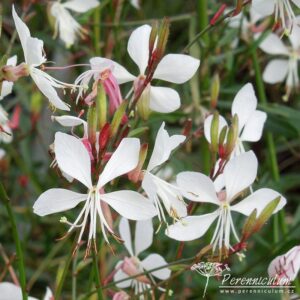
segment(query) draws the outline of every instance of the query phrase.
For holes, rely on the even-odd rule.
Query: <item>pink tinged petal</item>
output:
[[[143,25],[134,30],[131,35],[128,41],[128,45],[127,49],[129,54],[132,59],[137,65],[139,68],[141,76],[142,75],[144,75],[148,63],[149,55],[149,40],[151,31],[151,27],[148,25]]]
[[[227,197],[227,201],[232,201],[240,193],[247,188],[252,185],[257,175],[258,163],[257,159],[253,151],[249,151],[239,155],[239,156],[235,157],[228,162],[224,169],[224,177]]]
[[[91,163],[89,154],[81,140],[69,135],[59,132],[58,131],[55,135],[54,149],[55,155],[59,168],[64,172],[70,176],[76,179],[82,183],[88,188],[92,188],[91,171]]]
[[[280,83],[278,82],[283,82],[287,76],[288,72],[288,60],[282,59],[274,59],[269,62],[266,67],[263,73],[263,80],[268,83],[271,84]]]
[[[50,288],[48,287],[47,287],[45,296],[44,296],[43,300],[53,300],[54,298],[53,294]]]
[[[156,112],[163,113],[169,113],[175,111],[180,108],[180,98],[179,94],[175,90],[171,88],[161,87],[155,87],[151,86],[150,89],[150,109]]]
[[[276,257],[270,264],[268,268],[268,273],[270,277],[279,277],[281,279],[286,279],[291,281],[295,280],[299,271],[300,267],[300,246],[295,246],[286,253],[282,255]]]
[[[83,0],[85,1],[79,0],[71,0],[62,4],[64,7],[72,10],[79,13],[83,13],[88,11],[89,10],[98,6],[99,5],[99,1],[95,0]]]
[[[135,234],[135,244],[134,242],[135,248],[135,255],[137,256],[142,252],[150,247],[153,241],[153,228],[152,219],[148,219],[150,220],[141,221],[137,221],[136,223]]]
[[[264,112],[257,110],[251,116],[248,120],[244,127],[240,140],[244,141],[255,142],[259,141],[262,135],[264,125],[267,118],[267,114]]]
[[[106,165],[99,179],[97,187],[100,188],[110,181],[121,175],[128,173],[136,167],[138,163],[140,147],[140,143],[139,139],[135,138],[124,138],[121,142],[118,147],[115,151]]]
[[[160,255],[155,253],[153,254],[151,254],[144,259],[141,263],[144,269],[148,270],[148,271],[152,269],[161,267],[167,265],[167,264],[166,260]],[[171,274],[171,270],[167,267],[156,271],[151,272],[151,276],[152,275],[160,279],[161,280],[165,280],[169,278]]]
[[[25,59],[26,63],[30,66],[38,66],[46,62],[46,59],[43,53],[43,41],[37,38],[28,37],[26,41],[26,48],[31,50],[25,53]]]
[[[115,273],[114,278],[114,282],[116,282],[123,279],[130,277],[120,269]],[[116,284],[117,287],[122,288],[126,288],[130,287],[132,283],[132,279],[129,279],[127,280]],[[123,261],[121,261],[116,265],[115,269],[119,268]]]
[[[259,45],[260,49],[266,53],[273,55],[289,55],[289,51],[282,41],[276,34],[272,33],[270,33]],[[255,37],[257,38],[260,36],[258,35]]]
[[[74,192],[69,190],[63,189],[50,189],[45,192],[41,194],[34,204],[33,209],[34,213],[40,216],[45,216],[51,214],[68,210],[73,208],[77,206],[81,202],[86,200],[88,196],[87,194],[82,194]]]
[[[196,72],[200,64],[199,60],[192,57],[192,56],[180,54],[169,54],[165,56],[159,63],[155,71],[153,78],[168,81],[174,83],[181,84],[189,80]]]
[[[59,109],[67,111],[70,111],[70,109],[67,105],[67,104],[62,101],[58,95],[56,91],[49,80],[42,76],[38,73],[33,72],[32,71],[31,76],[38,88],[40,90],[53,106]]]
[[[207,176],[203,174],[195,172],[182,172],[177,175],[176,182],[182,192],[183,196],[190,200],[198,202],[208,202],[213,203],[219,205],[220,203],[217,197],[216,192],[213,181]]]
[[[181,135],[176,135],[170,136],[164,127],[165,127],[165,123],[163,122],[157,134],[154,147],[148,166],[147,171],[151,171],[152,170],[156,167],[160,165],[169,159],[170,156],[172,151],[180,145],[186,138],[185,136]]]
[[[173,239],[180,241],[191,241],[199,238],[204,235],[215,220],[219,214],[216,210],[216,212],[199,216],[189,216],[174,224],[168,227],[165,232],[167,236]]]
[[[14,5],[13,5],[12,9],[12,13],[14,21],[19,38],[23,49],[24,55],[26,58],[27,50],[27,40],[30,36],[30,32],[26,24],[20,19],[15,10]]]
[[[210,144],[211,142],[211,127],[213,116],[214,115],[210,115],[205,119],[204,124],[204,134],[206,139]],[[219,136],[222,129],[226,126],[228,126],[228,125],[225,119],[220,114],[219,116],[219,121],[218,136]]]
[[[231,210],[234,211],[244,214],[244,215],[248,216],[252,213],[254,209],[257,209],[257,214],[259,215],[267,205],[278,197],[281,197],[278,205],[274,212],[275,213],[282,209],[284,207],[286,203],[286,199],[277,192],[273,190],[267,188],[263,188],[256,191],[252,194],[247,197],[243,200],[236,204],[232,206],[231,205]]]
[[[132,240],[130,228],[128,219],[122,217],[119,224],[119,230],[120,236],[124,242],[124,245],[131,256],[135,256],[134,255],[132,247]]]
[[[101,200],[105,201],[109,205],[122,216],[128,219],[133,220],[146,220],[151,218],[155,216],[157,212],[152,202],[140,194],[136,192],[127,190],[123,190],[115,192],[103,194],[100,195]]]
[[[240,130],[241,130],[256,109],[257,105],[257,100],[253,87],[251,83],[248,83],[242,87],[236,95],[233,101],[231,111],[233,117],[236,113],[238,117],[238,122]]]
[[[262,15],[267,16],[273,14],[275,9],[275,0],[252,0],[252,8],[258,13]]]

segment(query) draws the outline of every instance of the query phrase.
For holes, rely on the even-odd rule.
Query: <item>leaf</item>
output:
[[[132,137],[139,136],[145,132],[149,130],[149,127],[140,127],[138,128],[137,128],[131,131],[130,132],[128,136],[128,137]]]
[[[254,227],[257,221],[257,209],[254,209],[251,214],[250,214],[246,220],[244,225],[242,231],[243,240],[247,240],[253,231],[254,229]]]

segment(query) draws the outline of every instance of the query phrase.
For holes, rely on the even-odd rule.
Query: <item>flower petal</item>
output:
[[[226,189],[226,195],[227,201],[231,201],[241,192],[250,186],[254,181],[257,175],[258,163],[257,159],[253,151],[248,151],[237,156],[230,160],[227,164],[224,169],[224,177]]]
[[[153,228],[152,219],[148,219],[150,220],[141,221],[137,221],[136,223],[135,234],[135,255],[137,256],[142,252],[150,247],[153,241]]]
[[[266,206],[267,205],[278,197],[280,196],[281,198],[279,203],[274,212],[275,213],[282,209],[284,207],[286,203],[286,199],[277,192],[271,189],[265,188],[256,191],[252,194],[247,197],[243,200],[236,204],[232,206],[231,205],[231,210],[234,211],[244,214],[244,215],[248,216],[252,213],[254,209],[257,209],[257,215],[259,215]]]
[[[83,0],[85,1],[79,0],[71,0],[62,4],[64,7],[72,10],[79,13],[83,13],[89,10],[98,6],[99,4],[100,3],[96,0]]]
[[[46,58],[44,54],[43,47],[44,44],[43,41],[37,38],[28,37],[26,41],[26,48],[31,50],[25,53],[25,59],[26,63],[30,66],[39,66],[44,63],[46,62]]]
[[[276,34],[272,33],[271,33],[259,44],[259,48],[266,53],[273,55],[289,55],[289,51],[282,41]],[[260,35],[256,35],[256,40],[259,36]]]
[[[219,205],[220,203],[217,197],[216,192],[213,181],[207,176],[203,174],[196,172],[182,172],[177,175],[176,181],[182,192],[183,196],[190,200],[198,202],[208,202],[213,203]]]
[[[156,112],[163,113],[169,113],[174,111],[180,108],[180,97],[178,93],[174,89],[165,87],[155,87],[151,86],[150,91],[150,109]]]
[[[88,188],[92,188],[91,171],[91,163],[89,154],[82,142],[78,139],[70,135],[59,132],[58,131],[55,135],[54,149],[55,155],[59,168],[64,172],[70,176],[76,179],[82,183]]]
[[[256,10],[259,14],[266,16],[273,14],[275,9],[275,0],[252,0],[252,8]]]
[[[149,270],[161,267],[168,264],[167,263],[166,261],[161,255],[154,253],[155,254],[151,254],[144,259],[141,263],[144,269]],[[165,280],[169,278],[171,274],[171,270],[167,267],[156,271],[151,272],[151,276],[152,275],[160,279],[161,280]]]
[[[34,204],[33,209],[34,213],[40,216],[45,216],[51,214],[68,210],[73,208],[77,206],[81,202],[87,199],[87,194],[82,194],[74,192],[69,190],[63,189],[50,189],[45,192],[41,194]]]
[[[168,54],[162,58],[157,67],[154,74],[153,78],[168,81],[174,83],[181,84],[189,80],[196,72],[200,64],[200,60],[196,59],[191,56],[182,54]]]
[[[293,3],[299,8],[300,8],[300,0],[292,0]]]
[[[0,290],[1,300],[23,300],[21,288],[18,286],[9,282],[1,282],[0,285]],[[28,300],[39,300],[36,298],[32,297],[28,297]]]
[[[74,127],[82,124],[86,126],[87,126],[87,122],[80,118],[72,116],[62,115],[64,116],[52,116],[52,120],[58,121],[57,122],[61,125],[67,127]]]
[[[44,300],[50,300],[55,299],[52,297],[54,297],[52,292],[50,288],[48,287],[47,286],[45,297],[44,295]]]
[[[269,62],[264,70],[263,75],[263,80],[268,83],[273,84],[281,82],[283,82],[286,77],[287,77],[288,71],[288,60],[280,59],[274,59]]]
[[[205,234],[211,225],[215,220],[218,216],[218,211],[213,213],[207,214],[199,216],[189,216],[174,224],[169,226],[166,230],[166,235],[171,238],[180,241],[191,241],[201,237]]]
[[[109,160],[99,178],[98,184],[98,188],[102,187],[107,183],[117,177],[127,173],[134,169],[138,163],[140,147],[140,143],[139,139],[135,138],[124,138],[119,145]]]
[[[134,30],[131,35],[128,41],[128,45],[127,49],[129,54],[132,59],[137,65],[139,68],[141,76],[142,74],[143,76],[148,63],[149,55],[149,40],[151,31],[151,27],[148,25],[143,25]]]
[[[209,144],[210,142],[211,144],[211,126],[213,118],[213,115],[210,115],[205,119],[204,124],[204,133],[205,137]],[[222,129],[226,126],[228,126],[228,125],[225,119],[220,114],[219,116],[219,120],[218,137],[220,134]]]
[[[101,199],[107,203],[116,211],[122,216],[128,219],[133,220],[146,220],[154,217],[157,213],[155,208],[151,201],[140,194],[136,192],[127,190],[121,190],[123,191],[118,191],[110,193],[102,194],[100,195]]]
[[[267,114],[264,112],[257,110],[251,115],[251,116],[246,123],[240,138],[240,140],[244,141],[255,142],[259,141],[262,135],[264,125],[267,118]]]
[[[236,113],[238,117],[239,130],[240,129],[241,130],[256,109],[257,105],[257,100],[253,87],[251,83],[248,83],[242,87],[236,95],[233,101],[231,111],[233,117]]]
[[[124,244],[126,248],[131,256],[135,256],[134,255],[132,248],[132,240],[130,228],[128,219],[122,217],[119,224],[119,230],[120,236],[124,242]]]
[[[147,171],[151,171],[152,170],[156,167],[160,165],[169,159],[170,156],[172,151],[180,145],[186,138],[185,136],[181,135],[177,135],[169,136],[168,132],[165,129],[165,123],[163,122],[157,134],[154,147],[147,169]]]

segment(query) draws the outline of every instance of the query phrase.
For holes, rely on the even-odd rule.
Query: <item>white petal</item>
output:
[[[24,55],[26,58],[27,48],[27,40],[30,36],[30,32],[26,24],[20,19],[15,10],[14,5],[13,5],[12,9],[12,13],[14,21],[19,38],[23,49]]]
[[[7,81],[3,81],[1,90],[0,99],[1,100],[12,92],[13,84],[15,83]]]
[[[100,3],[96,0],[83,0],[85,1],[79,0],[71,0],[62,4],[64,7],[72,10],[79,13],[82,13],[87,11],[98,6],[99,4]]]
[[[135,138],[124,138],[119,145],[109,160],[100,176],[98,183],[98,188],[103,187],[107,183],[117,177],[127,173],[134,169],[138,163],[140,147],[140,143],[139,139]]]
[[[234,211],[241,213],[247,216],[248,216],[252,213],[254,209],[257,209],[257,215],[259,215],[266,206],[269,203],[274,200],[278,197],[281,196],[280,201],[277,207],[274,212],[275,213],[282,209],[285,205],[287,200],[283,197],[277,192],[273,190],[267,188],[263,188],[256,191],[252,194],[247,197],[243,200],[236,204],[232,206],[231,205],[231,210]]]
[[[179,84],[183,83],[189,80],[196,72],[200,64],[199,60],[192,57],[192,56],[180,54],[169,54],[164,56],[162,60],[160,61],[154,74],[153,78],[167,81]]]
[[[65,116],[53,116],[52,119],[53,120],[57,121],[60,125],[67,127],[73,127],[81,125],[85,126],[84,127],[84,135],[87,136],[88,132],[88,126],[87,122],[82,119],[77,117],[64,115]]]
[[[59,109],[69,111],[70,109],[67,105],[67,104],[62,101],[54,88],[51,84],[52,83],[40,74],[40,73],[44,73],[41,71],[37,73],[34,70],[32,73],[31,71],[31,76],[35,83],[39,89],[48,99],[53,105],[54,106]]]
[[[50,288],[48,287],[47,286],[45,297],[44,295],[44,300],[50,300],[54,299],[53,296],[53,294]]]
[[[204,134],[206,139],[210,144],[211,142],[211,126],[213,118],[213,115],[210,115],[205,119],[204,124]],[[225,119],[220,114],[219,117],[219,121],[218,136],[219,136],[221,131],[224,127],[228,125]]]
[[[252,6],[257,12],[258,13],[262,15],[267,16],[273,14],[275,9],[275,0],[252,0]]]
[[[122,217],[119,224],[119,230],[120,236],[124,242],[124,244],[126,248],[131,256],[135,256],[134,255],[132,248],[132,240],[130,228],[128,219]]]
[[[139,0],[130,0],[131,5],[135,7],[136,9],[140,9],[140,5]]]
[[[166,260],[160,255],[155,253],[153,254],[151,254],[144,259],[141,263],[144,269],[149,270],[164,266],[164,265],[168,265],[167,264]],[[171,274],[171,270],[170,269],[166,267],[156,271],[151,272],[151,276],[152,275],[160,279],[161,280],[165,280],[169,278]]]
[[[189,216],[174,224],[168,227],[165,232],[167,236],[173,239],[180,241],[189,241],[194,240],[203,236],[217,217],[219,213],[215,212],[213,213],[207,214],[199,216]]]
[[[256,110],[248,120],[243,130],[242,134],[240,138],[242,141],[246,141],[253,142],[259,141],[262,135],[264,124],[267,118],[267,114],[264,112],[257,110]]]
[[[25,54],[25,59],[26,63],[30,66],[38,66],[46,62],[46,57],[44,56],[43,47],[43,41],[37,38],[28,37],[26,41],[26,47],[28,50]]]
[[[15,55],[9,58],[8,59],[6,65],[15,66],[16,66],[17,62],[17,55]]]
[[[120,269],[115,273],[114,278],[114,282],[116,282],[123,279],[130,277]],[[133,279],[129,279],[125,281],[123,281],[121,282],[116,284],[117,287],[123,289],[123,288],[127,288],[131,286],[132,280]],[[123,261],[121,261],[116,265],[115,269],[119,267],[122,262],[123,264]]]
[[[135,234],[135,255],[137,256],[142,252],[150,247],[153,241],[153,228],[152,219],[148,219],[150,220],[141,221],[137,221],[136,223]]]
[[[241,130],[256,109],[257,105],[257,100],[252,84],[248,83],[242,87],[236,95],[232,104],[232,110],[231,108],[232,115],[233,117],[236,113],[238,117],[238,119],[239,129],[240,127]]]
[[[150,91],[150,109],[156,112],[165,113],[169,113],[174,111],[180,108],[180,97],[178,93],[174,89],[165,87],[155,87],[151,86]]]
[[[91,163],[89,154],[87,150],[81,141],[81,140],[70,135],[59,132],[58,131],[55,135],[54,149],[57,162],[60,169],[67,174],[72,177],[83,183],[86,187],[90,188],[92,187],[91,172]]]
[[[0,159],[1,161],[4,157],[6,153],[5,150],[4,150],[0,148]]]
[[[90,58],[90,62],[93,70],[102,69],[104,65],[111,65],[112,67],[112,72],[115,77],[116,78],[118,83],[121,84],[128,82],[133,81],[136,77],[130,73],[122,66],[116,62],[112,60],[105,58],[99,57],[95,57],[91,59]]]
[[[259,44],[259,48],[265,52],[266,53],[274,55],[289,55],[289,51],[282,41],[276,34],[272,33],[271,33]],[[256,39],[258,36],[257,34]]]
[[[168,132],[164,129],[165,125],[165,123],[163,122],[157,134],[154,147],[148,166],[147,171],[151,171],[152,170],[156,167],[160,165],[169,159],[170,156],[172,151],[180,145],[186,138],[185,136],[181,135],[177,135],[169,136]]]
[[[299,8],[300,8],[300,0],[292,0],[293,3]]]
[[[0,285],[0,290],[1,300],[23,300],[21,288],[18,286],[9,282],[1,282]],[[28,300],[39,300],[36,298],[32,297],[28,297]]]
[[[183,196],[190,200],[198,202],[208,202],[213,203],[219,205],[220,203],[217,197],[216,192],[213,181],[207,176],[203,174],[195,172],[182,172],[177,175],[176,181],[182,192]]]
[[[151,201],[140,194],[136,192],[127,190],[121,190],[123,191],[118,191],[110,193],[102,194],[100,195],[101,199],[107,203],[116,211],[122,216],[128,219],[133,220],[146,220],[154,217],[157,213],[155,208]]]
[[[287,77],[288,71],[288,60],[280,59],[274,59],[269,62],[265,68],[265,69],[263,73],[263,80],[268,83],[273,84],[281,82],[283,82],[286,77]]]
[[[149,40],[151,31],[151,27],[148,25],[143,25],[134,30],[131,35],[128,42],[128,46],[127,49],[129,54],[132,59],[137,65],[139,68],[141,76],[142,74],[143,76],[148,63],[149,55]]]
[[[50,189],[45,192],[41,194],[34,204],[33,209],[34,213],[40,216],[45,216],[51,214],[68,210],[73,208],[77,206],[81,202],[87,199],[87,194],[82,194],[74,192],[69,190],[63,189]]]
[[[292,32],[290,33],[288,37],[291,43],[294,50],[297,51],[299,49],[300,45],[300,40],[299,42],[300,36],[300,29],[299,25],[300,21],[299,15],[296,19],[294,24],[292,28]],[[300,4],[300,1],[299,2]]]
[[[241,192],[250,186],[254,181],[257,175],[258,163],[257,159],[253,151],[249,151],[239,155],[239,156],[235,157],[228,162],[224,169],[224,177],[225,181],[227,201],[231,201]]]

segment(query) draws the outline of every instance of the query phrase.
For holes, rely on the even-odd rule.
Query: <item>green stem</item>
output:
[[[104,299],[102,291],[101,276],[100,277],[99,266],[97,257],[97,253],[94,248],[93,253],[93,259],[94,275],[95,283],[97,291],[98,296],[98,300],[102,300]]]
[[[18,232],[15,218],[11,204],[10,200],[7,195],[5,190],[2,184],[0,182],[0,200],[2,201],[6,208],[12,228],[12,233],[16,247],[19,275],[20,285],[21,283],[22,296],[23,300],[27,300],[28,298],[28,294],[26,290],[26,278],[23,253],[21,245],[21,241],[20,241]]]

